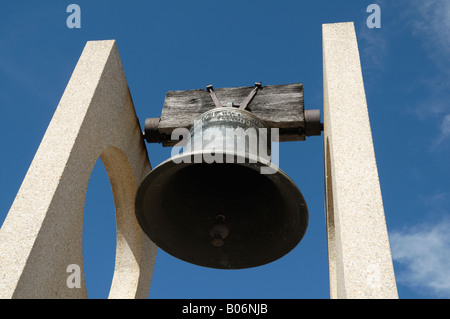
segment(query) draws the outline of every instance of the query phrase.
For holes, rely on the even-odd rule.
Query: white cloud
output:
[[[449,62],[450,44],[450,1],[446,0],[428,0],[426,1],[415,1],[414,6],[417,10],[418,16],[412,23],[413,31],[418,36],[423,37],[426,48],[430,56],[439,67],[445,62]],[[447,71],[447,66],[445,63],[445,71]]]
[[[450,105],[448,101],[450,100],[450,68],[448,67],[450,64],[450,1],[446,0],[405,0],[397,3],[398,10],[404,10],[404,21],[418,41],[418,43],[424,51],[429,59],[436,67],[435,74],[421,79],[421,83],[429,88],[430,94],[425,101],[422,101],[417,111],[420,117],[430,115],[437,118],[440,122],[438,135],[432,146],[435,149],[445,141],[450,140]]]
[[[357,29],[357,35],[361,58],[366,82],[369,81],[378,81],[378,76],[386,70],[386,59],[388,56],[388,45],[385,32],[383,34],[383,13],[384,1],[380,0],[372,2],[381,6],[381,29],[370,29],[367,25],[367,20],[362,18]],[[371,13],[364,11],[364,17],[368,17]],[[374,83],[371,87],[377,87]]]
[[[448,139],[450,136],[450,114],[447,114],[443,119],[441,124],[440,129],[441,134],[437,144],[439,145],[444,140]]]
[[[446,141],[450,140],[450,113],[446,114],[441,112],[437,114],[440,114],[441,122],[439,126],[438,125],[439,135],[430,143],[430,147],[433,151],[434,150],[442,149],[441,148],[444,144]],[[445,106],[450,109],[450,105],[446,104]]]
[[[443,208],[443,207],[447,207],[448,203],[446,200],[450,199],[450,192],[448,191],[443,191],[439,189],[437,189],[432,193],[428,195],[419,195],[420,200],[427,206]]]
[[[386,40],[382,32],[381,32],[367,28],[364,23],[364,27],[361,27],[358,33],[358,40],[360,43],[360,53],[364,61],[364,67],[370,71],[374,70],[379,72],[385,70],[385,58],[386,58],[388,49]]]
[[[415,288],[424,294],[436,298],[450,298],[450,223],[447,219],[437,224],[415,227],[401,231],[396,231],[389,234],[393,259],[400,267],[396,268],[396,276],[399,283],[408,286]]]

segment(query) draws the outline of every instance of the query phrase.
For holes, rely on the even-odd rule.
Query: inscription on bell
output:
[[[198,121],[204,122],[226,121],[231,127],[234,123],[238,123],[243,124],[248,127],[266,128],[266,125],[259,119],[254,118],[247,115],[247,116],[240,112],[236,112],[234,108],[231,108],[231,110],[225,110],[228,108],[224,108],[219,110],[214,110],[210,112],[207,112],[200,117]]]

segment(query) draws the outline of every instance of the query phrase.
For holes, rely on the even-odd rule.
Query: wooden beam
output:
[[[305,118],[303,85],[299,82],[294,84],[262,86],[258,91],[246,109],[251,112],[265,122],[268,128],[279,128],[280,141],[305,141]],[[190,128],[193,124],[195,119],[205,112],[216,107],[210,93],[205,89],[196,89],[181,91],[169,91],[166,96],[161,115],[156,126],[154,120],[151,132],[146,127],[146,138],[148,142],[160,142],[165,146],[172,146],[179,142],[169,139],[174,128]],[[218,88],[213,90],[217,98],[224,107],[232,105],[238,107],[248,97],[254,86],[246,87]]]

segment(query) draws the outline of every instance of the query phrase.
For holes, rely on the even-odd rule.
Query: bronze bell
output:
[[[296,247],[304,235],[308,224],[308,212],[306,203],[300,191],[291,179],[270,161],[271,144],[270,135],[264,122],[248,111],[232,107],[220,107],[206,112],[197,119],[190,131],[190,137],[182,153],[173,156],[156,167],[146,176],[137,191],[135,207],[137,219],[142,229],[156,245],[171,255],[187,262],[201,266],[224,269],[239,269],[260,266],[279,259]]]

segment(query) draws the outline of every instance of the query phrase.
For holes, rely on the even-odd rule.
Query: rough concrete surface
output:
[[[89,179],[97,159],[101,158],[110,179],[116,209],[117,235],[115,270],[109,298],[147,298],[156,254],[156,247],[141,230],[134,215],[134,197],[138,185],[151,168],[115,41],[90,41],[86,45],[51,121],[16,197],[0,231],[0,298],[87,298],[83,273],[80,288],[69,288],[66,282],[69,275],[66,268],[71,264],[77,264],[83,270],[82,237],[84,202]]]
[[[329,257],[331,298],[398,298],[381,193],[362,74],[357,41],[353,23],[323,24],[324,121],[327,226]]]

